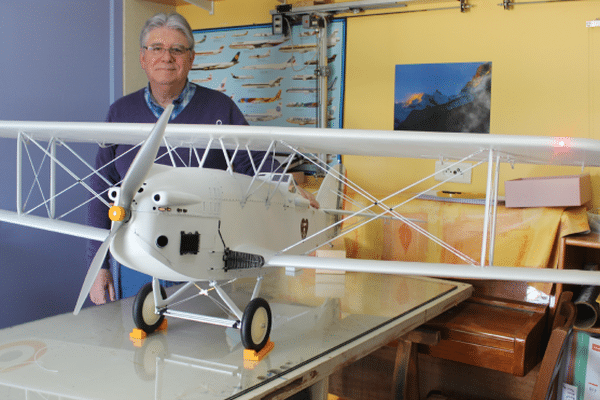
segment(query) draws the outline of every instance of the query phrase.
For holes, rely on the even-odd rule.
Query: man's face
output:
[[[189,48],[189,45],[184,34],[177,30],[164,27],[154,29],[148,34],[145,45],[147,47],[154,47],[159,46],[166,50],[162,54],[158,55],[146,49],[142,48],[140,52],[140,62],[151,84],[166,85],[176,85],[184,83],[192,66],[194,58],[194,51],[185,51],[181,56],[174,56],[167,50],[173,47]]]

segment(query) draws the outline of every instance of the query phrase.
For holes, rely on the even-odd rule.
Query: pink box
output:
[[[506,207],[557,207],[580,206],[591,200],[591,182],[589,173],[580,175],[558,176],[527,178],[505,181],[505,202]]]

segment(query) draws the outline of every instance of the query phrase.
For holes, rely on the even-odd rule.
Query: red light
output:
[[[551,143],[554,149],[553,154],[554,152],[554,156],[565,153],[569,152],[569,150],[571,146],[571,138],[569,137],[555,137],[552,141]]]

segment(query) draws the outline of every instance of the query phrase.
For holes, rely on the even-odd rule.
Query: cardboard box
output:
[[[518,179],[505,182],[505,197],[506,207],[557,207],[580,206],[591,200],[591,182],[589,173],[580,175],[558,176]]]

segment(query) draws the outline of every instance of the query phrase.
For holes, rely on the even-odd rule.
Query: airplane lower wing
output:
[[[108,230],[65,221],[30,215],[19,215],[18,213],[4,210],[0,210],[0,221],[6,222],[23,226],[55,232],[98,241],[103,241],[110,235]]]
[[[435,263],[395,261],[337,258],[323,258],[307,256],[273,256],[264,266],[273,267],[320,269],[355,272],[425,276],[444,278],[456,278],[506,280],[511,280],[531,282],[560,282],[577,285],[600,285],[600,274],[593,275],[586,271],[580,270],[564,270],[541,268],[515,267],[481,266]]]

